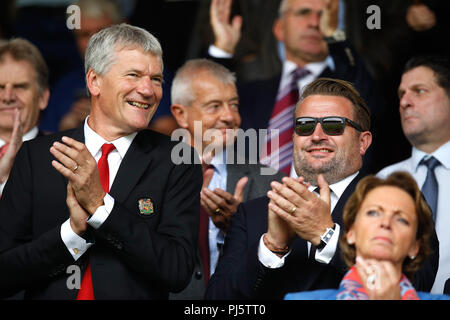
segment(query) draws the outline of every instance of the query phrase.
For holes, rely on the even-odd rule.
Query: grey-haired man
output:
[[[174,164],[170,157],[173,144],[168,137],[146,129],[162,97],[162,51],[158,40],[145,30],[122,23],[102,30],[90,38],[85,59],[86,82],[91,96],[91,112],[84,124],[78,128],[25,143],[19,152],[0,203],[0,273],[9,275],[0,279],[0,296],[5,297],[25,288],[25,298],[42,299],[166,299],[169,292],[182,290],[188,283],[193,270],[199,214],[199,194],[202,182],[200,165]]]

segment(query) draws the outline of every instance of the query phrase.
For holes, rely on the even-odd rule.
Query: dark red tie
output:
[[[7,150],[9,146],[9,143],[7,143],[3,145],[0,149],[0,160],[3,157]]]
[[[209,239],[209,217],[205,209],[200,205],[200,213],[199,236],[199,245],[202,262],[203,266],[203,270],[205,281],[205,285],[207,285],[209,280],[210,274],[210,262]],[[215,168],[211,165],[206,165],[203,172],[210,168]]]
[[[310,73],[307,69],[297,68],[291,74],[291,80],[290,84],[278,92],[277,100],[270,119],[268,129],[265,148],[261,156],[260,162],[271,167],[283,172],[289,176],[292,162],[292,153],[293,145],[292,141],[293,129],[293,111],[299,99],[299,89],[297,84],[299,80]],[[272,142],[278,140],[278,147]],[[278,134],[275,133],[274,129],[279,129]]]
[[[103,188],[106,193],[110,192],[109,191],[109,167],[108,163],[107,158],[110,152],[116,148],[113,144],[103,144],[102,148],[102,153],[101,157],[98,162],[98,168],[100,177],[100,181]],[[94,300],[94,294],[92,280],[91,267],[89,261],[87,268],[83,276],[80,289],[77,296],[77,300]]]
[[[9,144],[10,143],[7,143],[3,145],[0,149],[0,159],[2,159],[2,158],[6,152],[8,148]],[[2,195],[0,192],[0,200]]]

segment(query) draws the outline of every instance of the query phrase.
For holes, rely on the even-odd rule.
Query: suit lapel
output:
[[[141,130],[135,138],[122,161],[110,191],[111,196],[117,201],[123,203],[152,161],[152,156],[150,150],[152,149],[151,138]]]
[[[75,129],[74,130],[72,134],[67,136],[71,136],[74,139],[83,143],[85,143],[84,128],[84,122],[83,125],[80,126]]]
[[[347,187],[342,195],[339,199],[332,213],[332,216],[335,223],[338,223],[342,228],[343,226],[343,217],[342,217],[344,206],[348,199],[353,193],[359,180],[363,177],[363,174],[359,173],[350,183]]]
[[[248,181],[244,189],[244,196],[243,201],[246,201],[248,198],[248,194],[252,180],[249,174],[249,168],[247,165],[243,164],[237,165],[239,164],[228,164],[227,167],[227,190],[225,190],[233,195],[234,195],[236,184],[239,180],[241,178],[245,176],[247,176],[249,180]]]

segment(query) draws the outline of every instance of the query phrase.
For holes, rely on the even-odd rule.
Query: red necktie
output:
[[[199,243],[200,253],[202,261],[203,266],[203,270],[205,281],[205,286],[208,283],[210,275],[210,262],[209,239],[209,217],[205,209],[200,205],[200,212],[199,235]],[[215,168],[211,165],[207,165],[203,172],[210,168]]]
[[[109,191],[109,167],[108,163],[107,158],[110,152],[115,149],[114,144],[102,144],[102,153],[101,157],[98,162],[98,168],[100,177],[100,181],[103,188],[106,193],[110,192]],[[83,276],[80,289],[77,296],[77,300],[94,300],[94,296],[92,280],[91,267],[89,261],[87,268]]]
[[[3,145],[0,149],[0,160],[3,157],[7,150],[9,145],[9,143],[7,143]],[[0,199],[2,195],[0,192]]]
[[[9,143],[7,143],[3,145],[0,149],[0,160],[3,157],[7,150],[9,146]]]
[[[291,74],[291,81],[289,85],[281,90],[278,94],[276,103],[272,112],[271,118],[269,121],[268,131],[266,141],[266,145],[260,160],[261,163],[269,166],[283,172],[289,176],[292,162],[292,153],[293,145],[292,141],[293,129],[293,111],[299,99],[299,89],[297,84],[299,80],[310,73],[307,69],[297,68]],[[275,139],[278,139],[278,146],[272,144]],[[273,130],[276,129],[280,130],[277,135]]]

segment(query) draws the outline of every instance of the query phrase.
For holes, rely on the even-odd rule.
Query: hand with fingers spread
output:
[[[356,256],[356,268],[362,283],[368,294],[370,300],[397,300],[401,299],[401,293],[399,285],[402,274],[394,267],[393,263],[387,260],[365,259],[360,256]]]
[[[72,186],[76,199],[85,210],[91,215],[94,213],[99,206],[103,205],[103,199],[106,194],[101,185],[99,173],[96,161],[92,156],[84,144],[69,137],[62,137],[62,143],[56,141],[50,149],[50,151],[56,159],[52,163],[53,167],[61,173],[64,177],[68,179]]]
[[[4,183],[8,178],[17,153],[20,148],[22,144],[23,133],[22,130],[22,126],[20,118],[21,113],[20,113],[19,109],[15,109],[14,118],[14,123],[10,141],[7,149],[3,156],[4,157],[0,157],[0,183]]]
[[[318,175],[318,185],[320,189],[320,197],[308,190],[308,185],[305,186],[303,178],[296,179],[287,177],[283,178],[283,184],[276,182],[271,182],[272,190],[268,192],[268,196],[271,200],[269,204],[269,227],[268,234],[275,236],[278,232],[270,229],[274,227],[285,230],[285,235],[286,245],[290,245],[296,235],[310,242],[316,246],[320,244],[320,236],[325,232],[327,228],[332,228],[334,224],[331,218],[330,211],[330,190],[328,184],[325,180],[322,175]],[[273,224],[270,223],[276,220],[273,214],[284,221],[285,228],[280,228],[281,223]]]
[[[212,0],[210,8],[210,20],[215,39],[214,45],[219,48],[229,53],[233,54],[238,43],[241,37],[242,17],[240,16],[234,16],[230,24],[230,13],[232,0]]]
[[[201,204],[211,218],[214,224],[224,232],[228,229],[231,217],[236,213],[238,205],[243,201],[244,191],[245,186],[248,181],[248,177],[242,177],[236,184],[234,195],[219,188],[211,190],[206,187],[203,188],[201,192]]]

